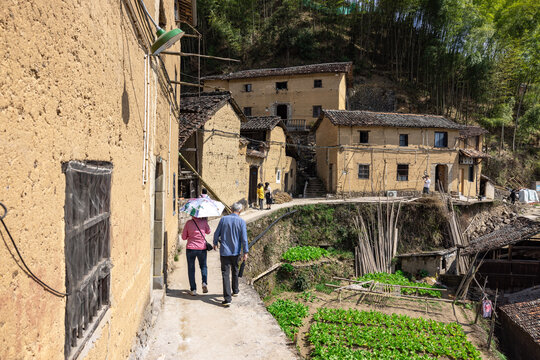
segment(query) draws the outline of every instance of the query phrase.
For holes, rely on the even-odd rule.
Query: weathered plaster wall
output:
[[[205,85],[222,88],[230,91],[240,107],[251,107],[253,116],[275,115],[275,104],[290,104],[289,118],[296,119],[304,119],[310,125],[318,119],[313,114],[313,106],[320,105],[324,109],[345,109],[346,103],[346,81],[345,74],[331,74],[325,73],[321,74],[296,75],[276,77],[267,77],[244,79],[236,79],[227,81],[219,80],[206,80]],[[276,82],[288,81],[288,90],[276,90]],[[314,88],[314,79],[322,80],[322,88]],[[244,84],[252,84],[252,91],[247,93],[244,89]]]
[[[333,177],[332,188],[331,185],[329,169],[332,163],[334,168],[336,167],[338,154],[338,149],[332,148],[325,148],[323,147],[334,146],[337,144],[338,134],[338,128],[332,125],[328,118],[325,117],[316,131],[316,144],[319,148],[316,148],[316,157],[317,173],[319,177],[323,182],[329,192],[335,192],[335,172],[331,173]]]
[[[86,359],[125,359],[128,355],[145,309],[150,300],[153,208],[151,193],[153,187],[151,170],[148,183],[142,184],[143,151],[145,51],[136,38],[133,25],[126,13],[125,3],[100,0],[89,2],[70,2],[52,0],[45,2],[6,2],[0,9],[0,43],[2,48],[0,76],[0,161],[3,176],[0,191],[0,199],[10,210],[5,220],[26,262],[35,274],[55,289],[65,291],[64,219],[65,177],[61,170],[61,163],[72,160],[101,160],[113,163],[111,198],[111,308],[96,334],[96,343],[86,353]],[[64,333],[65,299],[56,297],[46,292],[23,272],[12,255],[14,251],[4,230],[0,229],[0,335],[0,359],[64,359]],[[172,174],[177,168],[177,121],[169,116],[169,105],[156,81],[151,81],[150,156],[153,163],[158,155],[164,159],[166,178],[165,219],[171,252],[177,236],[177,223],[172,211]],[[165,1],[168,29],[173,26],[173,2]],[[157,17],[156,2],[147,1],[148,10]],[[171,62],[167,61],[170,72],[174,73]]]
[[[205,132],[203,136],[202,147],[201,175],[210,186],[226,204],[231,205],[235,202],[244,200],[247,201],[247,192],[249,172],[245,157],[246,146],[241,143],[237,137],[224,135],[220,133]],[[240,133],[241,120],[230,104],[227,103],[203,126],[206,131],[214,129],[236,134]]]
[[[267,141],[271,141],[267,156],[263,163],[261,182],[264,183],[268,181],[273,191],[277,190],[284,191],[284,177],[290,166],[290,164],[287,159],[285,146],[286,138],[284,131],[281,127],[277,126],[269,133]],[[279,170],[281,174],[279,184],[277,181],[277,171]]]
[[[459,148],[458,131],[452,130],[408,128],[372,127],[339,127],[332,125],[328,119],[324,118],[316,132],[316,142],[318,146],[345,146],[342,150],[318,148],[316,152],[318,174],[327,187],[328,191],[359,193],[369,193],[389,190],[410,191],[421,191],[424,184],[422,177],[426,171],[432,179],[431,190],[435,190],[436,169],[437,165],[444,165],[447,173],[449,191],[460,192],[459,157],[458,152]],[[448,135],[448,148],[434,148],[434,135],[435,131],[446,131]],[[402,181],[397,180],[397,164],[409,164],[408,181]],[[475,166],[475,182],[465,181],[465,186],[468,192],[470,186],[470,195],[475,196],[476,179],[479,179],[481,166]],[[360,164],[369,166],[369,179],[359,179],[358,174]],[[367,144],[359,144],[359,130],[369,131],[369,140]],[[408,147],[399,147],[399,134],[408,134]],[[329,164],[338,164],[333,166],[333,185],[330,189],[329,172]]]

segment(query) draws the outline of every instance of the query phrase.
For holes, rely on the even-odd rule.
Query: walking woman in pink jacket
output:
[[[208,224],[207,218],[201,218],[193,217],[185,225],[182,234],[182,239],[187,240],[186,251],[186,255],[188,267],[188,275],[190,286],[190,293],[193,297],[197,295],[197,288],[195,278],[195,259],[198,259],[202,277],[202,287],[203,293],[208,293],[207,282],[207,252],[205,234],[210,234],[211,230]]]

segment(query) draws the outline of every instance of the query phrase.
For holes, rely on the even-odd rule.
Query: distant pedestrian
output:
[[[202,188],[201,190],[201,194],[200,197],[204,197],[208,198],[209,196],[208,197],[208,192],[206,188]]]
[[[193,297],[197,295],[197,288],[195,278],[195,259],[198,259],[200,270],[201,268],[202,284],[203,293],[208,293],[207,282],[207,251],[205,235],[203,234],[210,234],[211,230],[208,224],[207,218],[200,218],[194,217],[186,223],[182,232],[182,239],[187,240],[186,251],[186,256],[188,268],[188,275],[190,286],[190,293]]]
[[[515,202],[517,198],[517,191],[516,189],[512,189],[510,193],[509,199],[510,198],[512,204],[515,204]]]
[[[427,174],[423,176],[424,181],[423,194],[429,194],[430,187],[431,181],[429,175],[427,175]]]
[[[264,188],[266,203],[266,209],[271,209],[272,200],[272,190],[269,183],[267,182],[266,181]]]
[[[259,183],[257,189],[257,196],[259,204],[259,209],[262,210],[263,210],[263,206],[265,195],[264,197],[264,192],[263,183]]]
[[[245,221],[239,216],[243,208],[242,204],[236,202],[232,207],[233,213],[222,218],[221,219],[215,232],[213,244],[216,251],[220,247],[220,256],[223,285],[223,294],[224,300],[221,305],[229,306],[232,300],[232,296],[236,296],[239,294],[238,275],[238,263],[241,253],[243,253],[243,261],[247,260],[249,250],[248,246],[247,229]],[[231,279],[232,281],[232,290],[231,287]]]

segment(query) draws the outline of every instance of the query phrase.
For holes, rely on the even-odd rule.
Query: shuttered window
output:
[[[65,216],[65,243],[66,287],[69,294],[66,304],[65,333],[65,359],[75,359],[96,328],[109,306],[110,302],[110,204],[112,164],[104,162],[87,162],[71,161],[63,165],[66,181]]]

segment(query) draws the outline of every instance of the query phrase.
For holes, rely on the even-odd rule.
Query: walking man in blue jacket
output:
[[[246,222],[239,216],[243,208],[242,204],[236,202],[232,207],[233,213],[222,218],[221,219],[215,232],[213,244],[216,251],[220,247],[220,256],[223,287],[223,292],[224,300],[221,304],[227,307],[231,305],[232,296],[237,296],[239,292],[238,267],[238,260],[243,252],[243,261],[247,260],[248,254],[248,243]],[[231,289],[231,269],[232,271],[232,292]]]

